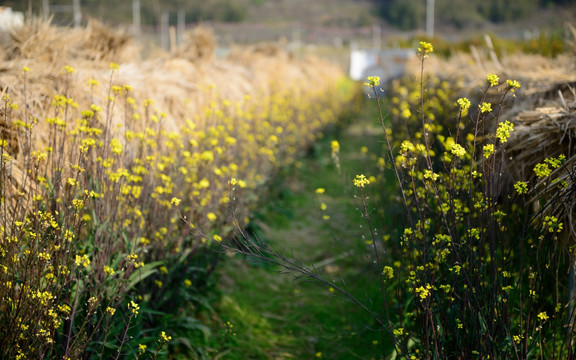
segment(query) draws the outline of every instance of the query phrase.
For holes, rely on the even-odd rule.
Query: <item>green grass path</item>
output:
[[[380,153],[382,134],[377,118],[369,111],[365,111],[338,135],[327,135],[299,165],[279,176],[279,180],[273,187],[267,203],[258,212],[253,222],[252,229],[259,240],[268,242],[277,249],[282,249],[309,266],[315,266],[321,275],[341,285],[372,308],[379,310],[377,270],[372,258],[366,221],[361,216],[358,197],[351,181],[356,174],[377,175],[376,160],[372,154]],[[373,320],[357,306],[347,301],[324,285],[297,278],[297,274],[286,274],[280,267],[255,263],[237,255],[227,257],[220,270],[220,289],[222,297],[216,311],[223,326],[218,334],[221,359],[379,359],[382,350],[381,336]],[[339,140],[341,171],[338,171],[331,157],[330,140]],[[325,188],[324,194],[316,194],[316,188]],[[322,210],[321,203],[326,204],[326,210]],[[331,218],[325,221],[325,214]]]

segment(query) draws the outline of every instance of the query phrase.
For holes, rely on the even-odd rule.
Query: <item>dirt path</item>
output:
[[[251,228],[259,240],[267,242],[277,249],[283,249],[306,265],[315,267],[322,276],[344,287],[362,301],[369,303],[375,298],[378,288],[375,269],[370,256],[372,249],[367,246],[367,233],[365,220],[361,216],[352,182],[355,174],[377,175],[376,159],[367,154],[377,154],[381,145],[379,128],[375,127],[376,121],[365,119],[342,132],[338,139],[340,146],[340,172],[331,157],[331,141],[336,137],[328,136],[294,169],[282,175],[273,188],[271,200],[259,210]],[[221,271],[222,299],[218,312],[222,321],[232,323],[233,331],[222,346],[227,349],[224,359],[377,359],[381,352],[380,335],[373,320],[362,310],[340,297],[329,287],[297,278],[297,274],[285,274],[281,268],[263,264],[255,264],[238,256],[229,257]],[[372,303],[371,307],[378,308],[378,304]],[[323,193],[317,192],[319,188],[325,189]]]

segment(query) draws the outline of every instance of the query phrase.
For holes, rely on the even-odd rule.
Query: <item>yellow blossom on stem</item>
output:
[[[370,182],[365,176],[366,175],[360,174],[362,175],[356,175],[355,179],[353,181],[355,186],[359,188],[363,188],[367,185],[371,183]]]
[[[514,184],[514,187],[518,194],[524,194],[528,192],[528,187],[527,183],[522,181],[519,181]]]
[[[364,83],[365,86],[372,87],[376,87],[380,85],[380,77],[378,76],[368,76],[367,78],[367,82]]]
[[[507,142],[508,138],[510,137],[510,133],[514,128],[514,124],[509,121],[499,122],[496,132],[496,137],[503,143]]]
[[[486,76],[486,80],[490,85],[490,87],[497,86],[499,82],[499,78],[497,75],[493,74],[489,74]]]
[[[382,273],[385,279],[391,279],[394,277],[394,273],[393,268],[389,266],[385,266]]]
[[[432,44],[427,42],[421,41],[420,41],[418,50],[418,54],[423,58],[427,58],[428,56],[428,54],[432,53],[434,50]]]
[[[334,153],[338,153],[340,150],[340,145],[338,141],[337,140],[333,140],[332,142],[331,140],[331,151],[334,155]]]
[[[521,87],[520,83],[516,80],[507,80],[507,84],[510,88],[510,92],[514,92],[514,90]]]
[[[161,340],[165,342],[169,342],[172,338],[171,336],[167,336],[165,332],[163,330],[161,333]]]
[[[486,102],[481,103],[483,104],[478,105],[479,108],[481,113],[491,112],[492,110],[491,104]]]
[[[114,275],[115,272],[114,269],[108,266],[104,266],[103,269],[103,270],[106,274],[110,276]]]
[[[462,115],[466,115],[471,105],[471,103],[469,99],[465,98],[460,98],[457,100],[457,104],[460,108],[461,113],[462,111]]]
[[[139,305],[133,301],[131,301],[128,303],[128,307],[134,315],[138,315],[139,309]]]
[[[489,158],[494,152],[494,145],[492,144],[487,144],[483,146],[483,154],[485,158]]]
[[[466,151],[461,145],[454,143],[451,148],[451,153],[457,156],[458,157],[463,157],[466,153]]]
[[[540,312],[537,316],[541,321],[545,321],[549,319],[549,317],[546,312]]]
[[[535,173],[538,178],[546,177],[550,175],[552,171],[546,163],[539,163],[535,165],[534,170]]]

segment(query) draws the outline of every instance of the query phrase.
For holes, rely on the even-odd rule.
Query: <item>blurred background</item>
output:
[[[437,36],[453,41],[469,38],[480,32],[489,32],[499,37],[526,40],[541,36],[560,36],[564,23],[576,20],[576,3],[572,0],[526,0],[518,1],[496,0],[149,0],[10,0],[0,2],[3,7],[0,24],[9,22],[10,12],[16,12],[17,17],[29,13],[46,18],[52,16],[54,24],[76,26],[86,25],[92,19],[97,19],[109,25],[122,27],[138,36],[144,36],[166,49],[170,46],[170,42],[178,41],[183,31],[200,23],[213,29],[221,46],[266,41],[282,41],[293,46],[310,45],[349,46],[392,46],[404,39],[425,33],[430,37]],[[170,37],[171,27],[174,34]]]

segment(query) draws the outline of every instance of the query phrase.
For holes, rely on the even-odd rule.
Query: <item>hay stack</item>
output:
[[[88,60],[99,61],[111,61],[119,63],[123,63],[140,60],[140,49],[136,46],[133,37],[124,30],[115,30],[96,20],[91,19],[88,24],[87,28],[84,32],[84,37],[81,42],[80,47],[79,56]]]
[[[545,158],[558,156],[563,153],[566,157],[564,165],[553,172],[552,179],[557,178],[561,181],[566,181],[570,190],[576,183],[573,172],[576,166],[576,81],[564,83],[548,84],[546,91],[532,94],[532,109],[520,112],[514,117],[515,129],[506,150],[510,160],[506,164],[509,173],[515,181],[522,180],[536,186],[532,194],[534,201],[543,197],[550,198],[566,192],[554,184],[546,183],[549,179],[537,179],[533,170],[536,164],[543,162]],[[576,236],[576,223],[574,217],[576,213],[576,197],[572,196],[558,199],[563,206],[556,208],[552,214],[568,224],[567,228]]]
[[[175,56],[193,62],[200,62],[213,60],[216,48],[216,40],[215,36],[211,30],[202,26],[199,26],[190,32],[187,32],[184,36],[182,44],[176,51]]]
[[[31,61],[40,62],[47,64],[57,63],[64,59],[68,59],[81,39],[81,33],[76,31],[56,27],[51,25],[51,20],[44,20],[33,18],[26,21],[23,26],[11,29],[6,43],[2,46],[8,60],[26,59]]]

